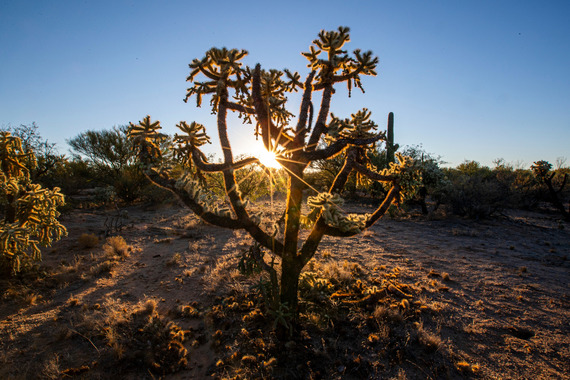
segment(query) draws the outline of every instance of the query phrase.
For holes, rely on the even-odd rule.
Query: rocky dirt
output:
[[[205,225],[179,206],[148,207],[134,206],[125,209],[129,215],[106,209],[79,209],[66,213],[61,220],[69,232],[69,236],[45,251],[41,267],[36,273],[1,280],[0,333],[0,379],[66,378],[154,378],[179,379],[224,377],[219,364],[227,348],[216,343],[216,320],[208,319],[208,313],[221,297],[248,289],[236,268],[237,254],[250,246],[252,242],[243,231],[231,231]],[[457,368],[436,372],[427,355],[386,366],[370,364],[370,372],[350,375],[344,363],[324,374],[303,372],[299,377],[327,378],[337,370],[339,378],[449,378],[560,379],[569,377],[570,349],[570,225],[559,222],[555,215],[533,212],[511,211],[500,217],[482,221],[444,217],[427,219],[418,215],[383,219],[363,234],[349,239],[326,238],[314,260],[358,263],[367,277],[397,269],[400,281],[413,284],[423,304],[430,305],[432,312],[422,317],[422,328],[430,331],[439,339],[435,349]],[[136,350],[128,341],[146,333],[142,328],[131,334],[122,326],[112,338],[110,326],[121,326],[121,319],[145,308],[167,321],[172,320],[188,333],[184,343],[186,362],[176,362],[177,356],[162,360],[173,370],[163,372],[139,366],[136,351],[130,364],[119,358],[130,357],[124,350]],[[110,260],[103,247],[106,233],[123,237],[130,248],[124,256]],[[78,239],[83,234],[95,234],[101,240],[91,248]],[[240,321],[233,319],[231,327],[225,326],[222,330],[241,330]],[[380,350],[380,346],[370,346],[368,353]],[[323,334],[335,334],[335,326]],[[353,209],[362,209],[364,205],[352,204]]]

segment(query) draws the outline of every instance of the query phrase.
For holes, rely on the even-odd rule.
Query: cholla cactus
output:
[[[549,173],[552,168],[552,164],[546,161],[542,160],[540,161],[534,162],[531,166],[531,170],[533,171],[534,175],[542,181],[547,178],[547,177]],[[553,173],[552,176],[554,175]]]
[[[385,132],[377,132],[369,110],[363,109],[344,119],[333,116],[329,119],[331,99],[336,85],[346,83],[350,93],[353,87],[363,90],[361,77],[376,75],[377,58],[369,51],[354,50],[350,55],[344,48],[350,40],[348,28],[342,27],[335,31],[321,31],[305,55],[311,71],[302,83],[299,74],[284,70],[262,70],[259,64],[252,68],[243,65],[242,60],[247,54],[246,50],[210,48],[202,59],[194,59],[190,65],[191,72],[187,79],[191,84],[187,91],[185,101],[194,96],[199,107],[205,96],[210,96],[211,112],[217,116],[217,131],[223,154],[223,163],[210,163],[200,148],[210,140],[201,124],[181,122],[178,126],[182,133],[176,135],[173,141],[176,159],[186,167],[191,164],[196,170],[177,179],[172,177],[172,171],[147,170],[147,175],[153,182],[174,192],[183,202],[206,222],[223,227],[246,230],[258,244],[281,258],[280,301],[288,310],[296,311],[299,276],[303,268],[314,255],[323,236],[352,236],[369,227],[385,214],[391,204],[401,198],[410,196],[417,186],[413,161],[399,155],[399,162],[380,174],[372,169],[367,154],[378,142],[385,140]],[[237,112],[245,124],[255,123],[254,134],[260,137],[267,151],[276,152],[276,158],[288,176],[288,190],[285,210],[283,227],[278,229],[279,223],[260,223],[259,217],[251,212],[239,189],[235,173],[246,166],[261,164],[256,157],[235,160],[227,132],[227,111]],[[339,196],[352,172],[356,172],[360,179],[385,183],[389,191],[383,202],[370,214],[346,214],[342,209],[342,200]],[[308,215],[302,215],[301,209],[308,186],[304,179],[304,172],[313,161],[330,159],[337,156],[342,157],[345,163],[328,191],[308,198],[307,202],[311,210]],[[153,163],[149,158],[161,156],[156,151],[160,125],[147,117],[138,125],[131,124],[130,136],[139,148],[141,161]],[[200,173],[222,173],[229,210],[211,203],[205,186],[194,178]],[[290,125],[293,114],[286,108],[288,92],[302,91],[302,100],[295,125]],[[322,92],[319,109],[313,113],[313,95]],[[304,226],[311,231],[304,242],[300,242],[300,229]]]
[[[534,162],[534,164],[530,166],[533,173],[540,183],[547,186],[552,204],[558,209],[566,221],[570,221],[570,205],[568,211],[564,207],[562,202],[560,196],[567,182],[568,174],[566,173],[559,174],[558,178],[559,180],[558,189],[555,189],[556,186],[553,181],[557,175],[557,172],[551,172],[552,166],[549,162],[543,160]]]
[[[386,176],[392,176],[396,178],[400,187],[400,192],[398,200],[400,202],[411,198],[417,191],[421,185],[422,181],[421,173],[417,162],[410,157],[404,156],[397,152],[395,155],[398,163],[390,162],[389,164],[389,168],[383,170],[382,174]],[[388,192],[391,188],[388,183],[384,183],[384,187]]]
[[[150,117],[148,115],[137,125],[133,125],[131,122],[128,131],[128,137],[131,138],[135,146],[136,146],[140,161],[147,164],[151,164],[162,157],[162,153],[160,148],[160,144],[167,136],[159,132],[160,128],[160,124],[158,121],[151,124]]]
[[[57,187],[52,190],[43,188],[39,185],[30,182],[29,171],[35,164],[35,155],[31,152],[23,152],[20,138],[12,136],[9,132],[0,132],[0,202],[2,210],[0,224],[0,262],[11,266],[13,272],[20,272],[22,265],[28,264],[32,261],[41,259],[40,246],[49,246],[54,242],[67,234],[65,227],[58,222],[59,213],[56,208],[65,204],[63,195]]]
[[[307,216],[301,215],[301,223],[307,228],[311,228],[319,216],[323,217],[326,224],[345,233],[358,233],[366,228],[366,223],[371,214],[347,214],[341,209],[344,201],[338,194],[320,193],[316,196],[308,196],[307,203],[311,211]]]

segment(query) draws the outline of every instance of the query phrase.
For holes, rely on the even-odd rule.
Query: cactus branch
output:
[[[324,88],[321,102],[321,106],[319,112],[313,131],[309,139],[307,147],[307,151],[315,150],[320,139],[322,134],[326,131],[326,120],[329,112],[331,99],[332,98],[333,90],[332,84],[330,84]]]
[[[204,172],[214,173],[215,172],[220,172],[231,169],[233,170],[237,170],[246,166],[253,164],[259,163],[259,159],[255,157],[249,157],[244,159],[237,162],[229,163],[209,163],[204,160],[204,155],[196,149],[192,153],[192,158],[197,168]]]
[[[251,107],[244,106],[236,103],[231,102],[227,102],[227,109],[237,111],[241,113],[248,114],[255,114],[255,109]]]
[[[327,147],[323,149],[312,151],[307,152],[303,152],[302,157],[306,159],[311,161],[318,160],[325,160],[333,157],[344,150],[348,145],[364,146],[372,144],[382,139],[384,137],[381,135],[377,135],[377,136],[365,139],[341,139],[336,141]]]

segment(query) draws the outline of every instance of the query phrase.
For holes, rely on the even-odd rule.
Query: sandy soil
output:
[[[175,321],[193,335],[186,343],[189,360],[184,369],[164,378],[209,378],[219,357],[220,349],[211,344],[211,335],[216,326],[208,325],[203,318],[181,318],[180,305],[193,305],[199,310],[207,310],[224,291],[240,289],[240,277],[231,269],[237,253],[252,244],[244,232],[226,230],[204,225],[184,209],[174,206],[157,208],[128,207],[129,219],[118,217],[117,211],[97,209],[75,210],[62,216],[62,223],[68,228],[69,236],[46,251],[40,275],[1,281],[2,301],[0,308],[0,378],[113,378],[113,369],[105,366],[105,352],[109,350],[104,339],[88,331],[101,326],[88,324],[89,318],[102,310],[128,309],[148,299],[157,300],[157,313]],[[371,273],[382,264],[388,269],[399,268],[401,278],[425,290],[422,295],[425,302],[438,307],[439,312],[424,320],[425,326],[438,334],[443,343],[440,349],[450,351],[479,369],[465,377],[517,379],[561,379],[570,377],[570,225],[561,225],[555,216],[543,213],[512,211],[502,217],[484,221],[445,218],[428,220],[420,216],[385,218],[360,236],[348,239],[325,238],[315,259],[322,260],[324,253],[334,260],[356,262]],[[123,237],[131,247],[130,254],[105,270],[102,244],[106,230]],[[101,243],[91,248],[83,248],[77,240],[84,232],[101,236]],[[430,377],[419,365],[418,370],[407,370],[407,379]],[[131,378],[156,378],[151,372],[141,373],[133,369]],[[352,205],[357,210],[364,206]]]

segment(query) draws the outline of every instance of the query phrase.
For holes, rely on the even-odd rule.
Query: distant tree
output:
[[[36,158],[36,165],[31,169],[30,173],[32,181],[41,183],[48,186],[53,186],[52,177],[57,176],[56,172],[60,171],[67,161],[66,157],[58,152],[55,143],[51,143],[47,140],[43,139],[39,131],[39,127],[34,121],[30,124],[26,125],[22,124],[16,127],[8,126],[4,127],[0,130],[10,132],[12,136],[19,138],[24,152],[33,152]]]
[[[127,126],[118,126],[109,130],[93,131],[86,131],[67,141],[74,153],[74,161],[85,160],[94,170],[94,177],[90,180],[95,184],[112,186],[115,195],[121,200],[127,203],[131,203],[141,198],[144,194],[148,181],[141,171],[139,167],[135,165],[136,159],[133,148],[132,141],[126,136]],[[169,154],[165,151],[165,157]]]
[[[458,165],[457,165],[456,169],[461,172],[468,175],[475,174],[482,172],[489,174],[491,173],[491,171],[488,167],[484,166],[482,166],[479,162],[472,160],[465,160],[465,161]]]
[[[103,172],[115,175],[120,174],[122,170],[131,165],[135,162],[132,143],[126,136],[127,126],[118,126],[109,130],[93,131],[86,131],[67,141],[76,156],[84,156],[94,167]]]
[[[302,270],[315,254],[323,236],[347,237],[355,235],[370,227],[385,214],[391,204],[412,195],[417,187],[418,177],[413,160],[398,154],[398,163],[392,163],[388,169],[378,172],[370,167],[367,152],[378,142],[385,139],[384,133],[376,133],[377,126],[370,118],[370,111],[363,109],[344,119],[329,114],[334,85],[344,83],[350,91],[354,87],[362,88],[361,76],[376,75],[377,58],[369,51],[355,50],[351,56],[343,48],[349,40],[349,29],[341,27],[336,31],[321,31],[308,52],[304,53],[311,71],[302,83],[299,74],[285,70],[262,70],[259,64],[251,69],[240,61],[248,54],[245,50],[211,48],[203,58],[192,60],[188,81],[192,83],[185,100],[195,95],[198,107],[205,96],[211,96],[210,104],[217,117],[217,129],[223,154],[223,163],[210,163],[200,148],[210,140],[203,124],[180,122],[177,126],[182,133],[173,138],[174,157],[188,170],[178,177],[168,162],[164,162],[160,144],[164,139],[159,121],[152,122],[149,115],[136,125],[131,124],[128,134],[138,150],[138,157],[151,181],[172,191],[194,212],[208,223],[226,228],[246,230],[262,248],[279,257],[281,262],[280,283],[274,267],[263,260],[265,251],[259,250],[254,259],[260,267],[268,271],[275,292],[272,298],[283,326],[290,326],[297,316],[299,278]],[[236,172],[260,161],[254,157],[235,160],[227,133],[227,111],[237,112],[245,122],[255,122],[255,135],[259,136],[267,150],[274,153],[287,174],[287,198],[284,212],[276,215],[285,215],[283,226],[268,220],[261,220],[252,213],[236,179]],[[371,214],[345,214],[340,194],[352,172],[363,178],[384,183],[387,190],[386,197]],[[344,158],[342,168],[327,191],[306,197],[305,171],[313,161],[332,159],[339,155]],[[229,206],[209,203],[207,195],[210,190],[199,181],[199,173],[221,173]],[[288,92],[300,90],[303,94],[297,124],[289,127],[292,115],[286,107]],[[312,95],[322,91],[321,103],[313,126]],[[311,230],[305,240],[300,241],[300,231],[303,227]],[[302,214],[302,204],[306,198],[310,212]]]
[[[567,158],[563,156],[560,156],[556,158],[555,162],[555,166],[556,170],[564,169],[566,166]]]

